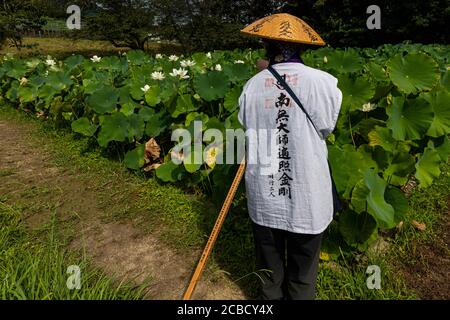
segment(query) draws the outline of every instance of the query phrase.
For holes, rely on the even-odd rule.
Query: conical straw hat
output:
[[[321,37],[305,22],[301,19],[289,14],[281,13],[265,17],[254,22],[241,30],[242,33],[263,38],[282,41],[316,45],[325,45],[325,43]]]

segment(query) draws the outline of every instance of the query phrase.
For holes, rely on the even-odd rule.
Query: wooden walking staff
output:
[[[231,204],[241,180],[245,170],[245,161],[242,161],[239,167],[235,177],[226,197],[215,224],[207,243],[204,249],[196,269],[192,277],[188,287],[185,293],[184,292],[183,300],[190,300],[199,279],[213,248],[226,216],[230,208]]]

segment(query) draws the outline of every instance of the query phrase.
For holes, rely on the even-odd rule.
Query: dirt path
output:
[[[15,204],[20,203],[30,226],[39,226],[50,221],[53,211],[59,220],[71,223],[73,236],[70,246],[85,249],[89,257],[108,274],[118,279],[128,279],[141,283],[146,277],[150,277],[151,288],[148,295],[149,299],[180,299],[199,256],[199,251],[181,254],[162,244],[156,234],[146,235],[132,221],[104,222],[105,212],[115,205],[114,201],[109,202],[99,198],[96,190],[103,188],[95,181],[91,181],[81,173],[69,169],[55,166],[51,160],[53,156],[45,152],[38,146],[33,144],[29,137],[32,129],[27,125],[7,120],[0,120],[0,200]],[[198,285],[194,299],[246,299],[239,287],[221,275],[206,275]]]

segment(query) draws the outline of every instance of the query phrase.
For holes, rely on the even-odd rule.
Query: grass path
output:
[[[193,206],[201,209],[197,199],[191,199],[169,187],[133,183],[133,177],[119,167],[112,165],[105,166],[101,172],[97,171],[101,160],[91,168],[84,166],[82,170],[76,163],[67,163],[62,166],[55,165],[58,161],[67,160],[62,158],[56,159],[57,155],[50,153],[44,137],[34,135],[36,128],[32,123],[19,123],[11,121],[0,120],[0,201],[4,204],[12,206],[22,213],[27,224],[32,230],[41,228],[51,222],[52,218],[58,219],[58,237],[75,251],[85,252],[95,266],[101,269],[113,279],[131,281],[138,284],[150,282],[146,297],[154,299],[180,299],[198,255],[198,249],[174,250],[161,241],[161,232],[154,216],[160,211],[172,213],[171,210],[192,210]],[[232,299],[243,298],[241,291],[223,276],[207,274],[198,287],[194,298],[201,299]],[[148,206],[143,207],[143,196],[152,198]],[[150,195],[139,189],[143,187],[152,188]],[[144,228],[139,226],[144,224],[153,228]]]

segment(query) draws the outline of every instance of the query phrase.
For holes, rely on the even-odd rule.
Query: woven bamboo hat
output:
[[[301,19],[292,15],[284,13],[279,13],[259,19],[241,30],[242,33],[267,39],[283,41],[306,44],[323,46],[325,43],[321,37],[305,22]]]

